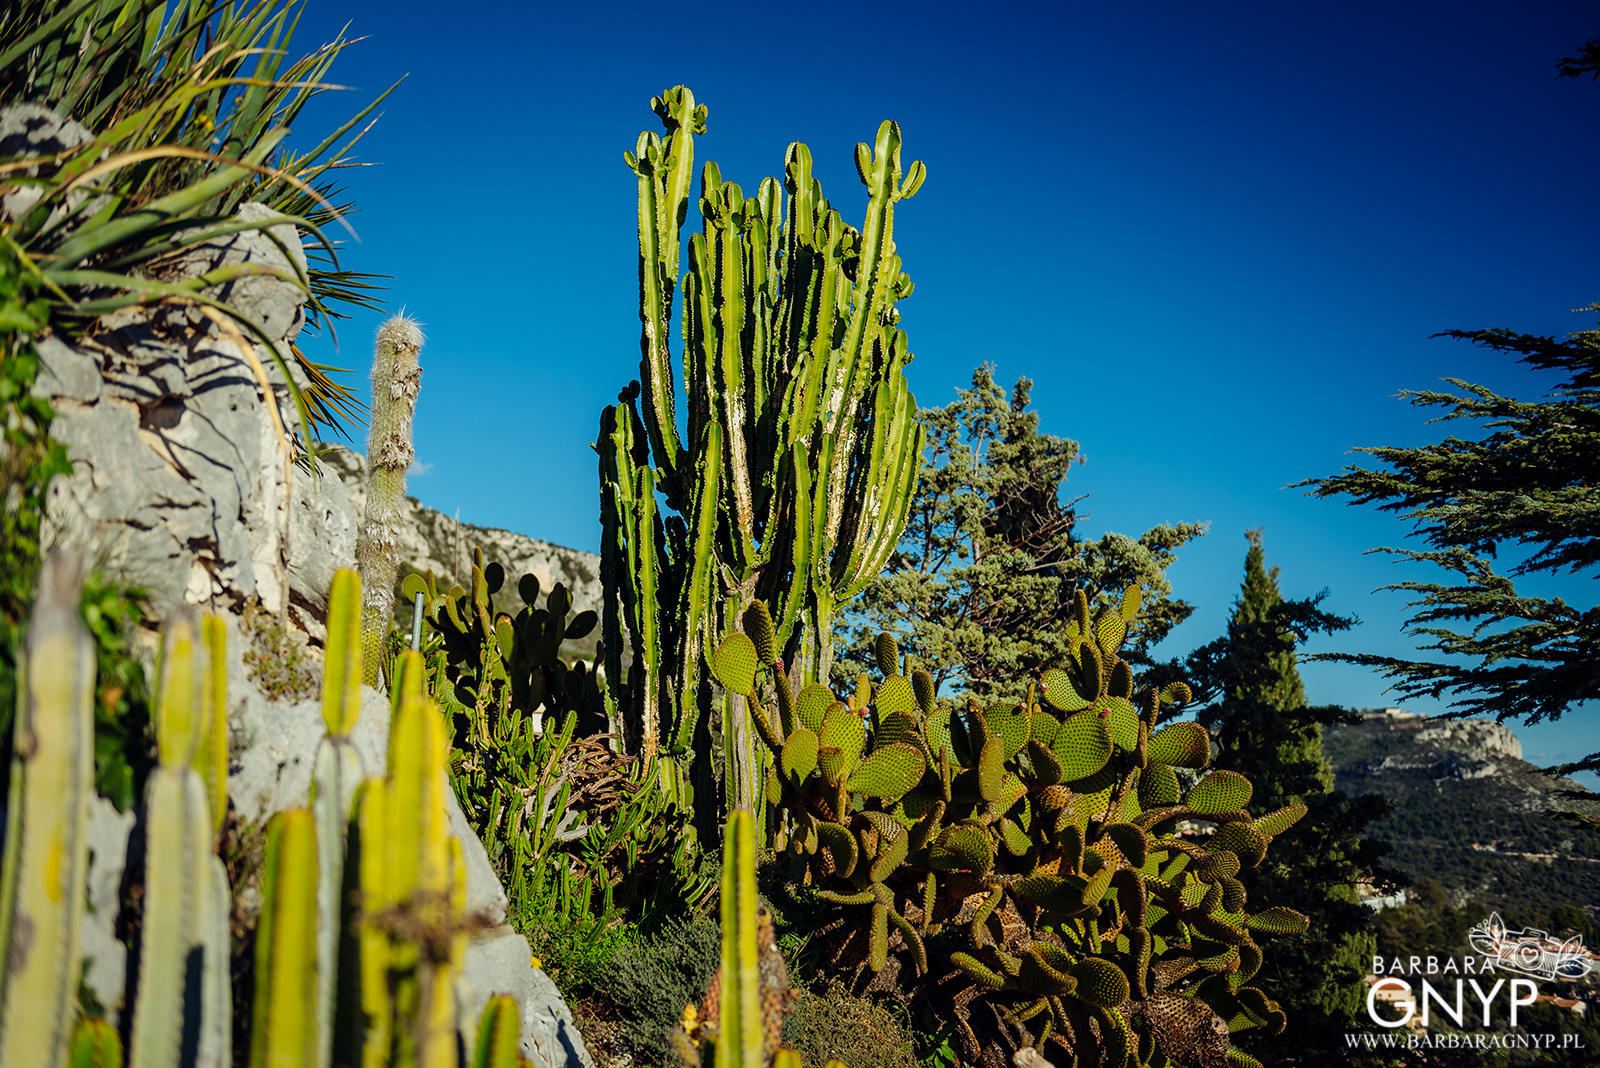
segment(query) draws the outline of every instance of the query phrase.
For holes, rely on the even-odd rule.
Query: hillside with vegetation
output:
[[[1435,880],[1458,905],[1470,899],[1496,909],[1549,909],[1564,905],[1594,908],[1600,901],[1600,833],[1578,824],[1548,818],[1544,813],[1570,807],[1591,816],[1600,815],[1600,799],[1573,780],[1547,775],[1522,758],[1521,746],[1510,729],[1487,720],[1438,721],[1396,712],[1368,714],[1361,723],[1328,727],[1323,743],[1340,788],[1353,795],[1380,793],[1394,799],[1394,813],[1373,826],[1373,834],[1394,846],[1388,862],[1416,878]]]

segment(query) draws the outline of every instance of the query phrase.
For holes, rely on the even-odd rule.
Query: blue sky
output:
[[[324,42],[346,21],[359,37],[331,73],[354,92],[323,95],[298,123],[310,141],[406,73],[358,155],[380,166],[345,172],[361,242],[346,248],[346,266],[395,276],[388,295],[427,326],[414,496],[465,519],[591,550],[598,541],[594,438],[599,410],[638,372],[634,182],[620,156],[654,120],[648,98],[682,82],[711,110],[697,153],[747,189],[778,170],[790,140],[811,145],[825,192],[849,219],[865,206],[850,154],[887,117],[901,123],[908,157],[927,162],[928,182],[898,213],[896,240],[917,292],[900,306],[917,360],[907,373],[922,404],[946,404],[980,361],[994,361],[1003,383],[1029,374],[1044,428],[1084,446],[1067,492],[1088,495],[1083,534],[1136,533],[1159,521],[1208,520],[1212,533],[1182,553],[1170,579],[1198,610],[1161,651],[1175,656],[1219,634],[1239,585],[1247,528],[1260,527],[1290,597],[1330,589],[1327,607],[1362,617],[1338,648],[1405,654],[1401,596],[1374,588],[1427,573],[1363,551],[1402,540],[1406,528],[1391,516],[1307,498],[1289,483],[1338,470],[1356,445],[1420,444],[1440,434],[1393,394],[1455,375],[1523,398],[1540,394],[1554,379],[1430,333],[1457,326],[1562,333],[1595,325],[1576,309],[1600,298],[1592,244],[1600,85],[1553,79],[1555,61],[1600,31],[1591,3],[839,5],[746,7],[312,1],[296,38],[300,49]],[[1312,700],[1367,707],[1387,704],[1380,680],[1353,666],[1306,665]],[[1520,728],[1530,759],[1562,759],[1595,749],[1596,714],[1587,708],[1550,727]],[[361,315],[307,349],[321,359],[364,368],[378,317]],[[1544,579],[1528,588],[1593,605],[1593,577]]]

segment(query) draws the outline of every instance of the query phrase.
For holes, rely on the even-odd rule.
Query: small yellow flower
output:
[[[682,1026],[686,1035],[693,1036],[699,1024],[697,1009],[695,1003],[688,1003],[684,1009],[682,1019]]]
[[[531,956],[530,960],[531,966],[535,969],[542,969],[542,962],[540,958],[536,956]]]

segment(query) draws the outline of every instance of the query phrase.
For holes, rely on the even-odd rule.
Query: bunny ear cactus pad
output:
[[[1051,669],[1044,672],[1041,678],[1041,687],[1046,700],[1051,706],[1062,712],[1075,712],[1089,706],[1090,699],[1080,696],[1066,671]]]
[[[900,668],[900,654],[896,640],[891,634],[884,632],[878,635],[874,644],[874,649],[876,661],[880,674],[887,677],[897,674]]]
[[[873,702],[880,716],[896,712],[911,713],[918,705],[911,681],[902,675],[892,674],[886,678],[878,688]]]
[[[1130,701],[1115,697],[1104,697],[1097,703],[1097,707],[1106,722],[1111,738],[1116,745],[1126,751],[1133,751],[1138,746],[1139,726],[1139,718],[1137,710]]]
[[[1034,1046],[1056,1064],[1138,1056],[1140,1064],[1173,1063],[1222,1062],[1229,1052],[1215,1025],[1274,1026],[1266,1001],[1247,1012],[1235,992],[1262,967],[1263,952],[1253,939],[1298,929],[1294,915],[1265,901],[1250,915],[1239,869],[1259,864],[1271,840],[1304,814],[1296,805],[1253,821],[1243,808],[1254,792],[1247,778],[1215,770],[1184,793],[1177,768],[1205,769],[1211,758],[1210,737],[1192,721],[1154,729],[1163,701],[1178,705],[1192,696],[1182,684],[1140,689],[1130,665],[1116,655],[1138,610],[1138,591],[1129,590],[1116,612],[1103,612],[1091,630],[1086,597],[1078,595],[1067,670],[1046,670],[1020,705],[937,707],[931,673],[907,674],[891,636],[877,642],[878,682],[863,674],[852,709],[819,684],[806,687],[784,713],[784,736],[761,734],[776,757],[770,797],[791,856],[833,917],[817,942],[828,965],[878,971],[910,993],[944,999],[968,1061],[1000,1041]],[[781,666],[763,662],[758,642],[739,634],[718,650],[717,675],[751,692],[767,671],[777,691]],[[1204,840],[1176,830],[1185,816],[1217,826]]]
[[[998,705],[986,712],[983,717],[986,733],[992,737],[997,736],[1003,740],[1004,760],[1008,761],[1014,758],[1027,743],[1031,735],[1031,717],[1023,707]]]
[[[901,742],[896,742],[875,751],[850,774],[847,785],[850,790],[867,796],[893,800],[902,796],[920,781],[927,767],[921,751],[914,746]]]
[[[729,691],[743,695],[753,693],[755,672],[758,661],[757,645],[747,636],[736,632],[728,636],[717,648],[713,662],[714,672],[718,681]]]
[[[1308,808],[1303,804],[1295,804],[1277,810],[1255,821],[1255,825],[1258,831],[1269,836],[1275,836],[1284,832],[1306,814]]]
[[[1113,743],[1105,721],[1092,712],[1081,712],[1068,718],[1056,734],[1052,749],[1062,768],[1062,779],[1069,782],[1084,779],[1102,769],[1110,758],[1113,750]]]
[[[1089,957],[1071,966],[1069,972],[1076,981],[1075,995],[1081,999],[1102,1008],[1114,1008],[1129,999],[1130,987],[1126,976],[1120,968],[1104,958]]]
[[[770,668],[776,663],[776,636],[773,621],[765,603],[756,600],[747,608],[743,616],[744,631],[752,641],[760,664]]]
[[[1210,760],[1210,738],[1204,727],[1192,721],[1171,724],[1154,733],[1146,746],[1149,760],[1177,767],[1194,768],[1204,767]]]
[[[1192,812],[1203,815],[1213,815],[1242,809],[1249,800],[1253,791],[1249,780],[1236,772],[1218,770],[1210,773],[1192,787],[1185,802]]]
[[[796,712],[802,725],[812,731],[820,731],[826,711],[837,702],[831,690],[821,684],[811,683],[802,689],[796,701]]]

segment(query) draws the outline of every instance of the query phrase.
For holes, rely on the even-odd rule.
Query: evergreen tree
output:
[[[1488,433],[1471,439],[1455,437],[1419,448],[1365,448],[1384,468],[1348,467],[1336,475],[1304,482],[1319,497],[1343,496],[1410,519],[1428,550],[1381,549],[1407,559],[1435,564],[1453,574],[1448,582],[1407,581],[1388,587],[1416,594],[1408,622],[1413,632],[1430,640],[1419,649],[1444,654],[1445,660],[1417,660],[1370,654],[1326,654],[1326,658],[1378,667],[1401,696],[1449,699],[1449,716],[1493,715],[1497,720],[1551,721],[1583,702],[1600,699],[1600,607],[1580,607],[1561,597],[1537,597],[1517,592],[1514,578],[1541,573],[1577,575],[1600,561],[1600,331],[1582,331],[1560,339],[1499,329],[1449,330],[1440,334],[1520,357],[1520,363],[1565,374],[1542,401],[1518,401],[1454,377],[1444,380],[1463,392],[1401,391],[1415,407],[1444,409],[1433,421],[1460,420],[1478,424]],[[1556,64],[1560,77],[1600,76],[1600,38]],[[1557,774],[1600,769],[1600,751],[1547,771]],[[1524,557],[1501,573],[1495,560],[1503,548]],[[1573,813],[1553,813],[1594,823]]]
[[[1277,939],[1267,946],[1261,974],[1291,1020],[1287,1031],[1277,1036],[1254,1032],[1238,1037],[1264,1064],[1351,1064],[1344,1033],[1372,1028],[1364,1013],[1365,975],[1376,944],[1372,931],[1373,913],[1359,903],[1356,880],[1371,876],[1386,884],[1397,878],[1378,863],[1388,846],[1363,838],[1369,825],[1390,812],[1388,800],[1374,795],[1352,798],[1334,789],[1332,770],[1322,748],[1322,726],[1355,718],[1335,707],[1307,707],[1295,649],[1311,632],[1344,630],[1354,621],[1319,609],[1323,596],[1287,602],[1280,593],[1278,568],[1266,568],[1260,531],[1249,531],[1244,582],[1226,635],[1190,655],[1180,673],[1174,663],[1163,668],[1190,681],[1202,706],[1197,717],[1217,741],[1216,767],[1244,773],[1256,785],[1249,809],[1260,814],[1298,803],[1307,806],[1307,815],[1275,842],[1261,866],[1240,872],[1251,900],[1283,903],[1308,915],[1312,924],[1304,934]]]
[[[1106,603],[1134,581],[1144,590],[1142,615],[1122,655],[1137,664],[1149,663],[1146,651],[1193,611],[1186,602],[1172,598],[1164,570],[1175,560],[1174,550],[1205,531],[1205,524],[1185,523],[1156,526],[1136,539],[1112,532],[1090,541],[1077,534],[1080,498],[1062,502],[1062,488],[1072,463],[1081,461],[1076,441],[1039,432],[1039,414],[1029,409],[1032,381],[1020,378],[1009,394],[994,381],[990,364],[975,369],[970,390],[959,390],[955,403],[918,412],[927,430],[926,464],[903,536],[885,572],[869,585],[842,625],[835,682],[851,688],[856,673],[872,664],[871,638],[881,631],[896,633],[903,648],[940,683],[955,681],[984,699],[1016,698],[1043,668],[1059,665],[1067,649],[1062,628],[1079,587],[1095,602]]]

